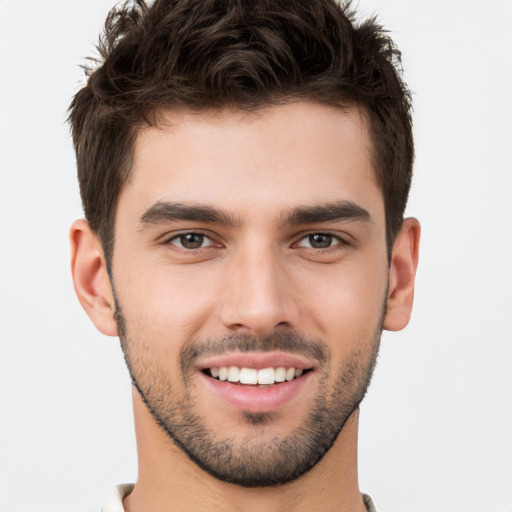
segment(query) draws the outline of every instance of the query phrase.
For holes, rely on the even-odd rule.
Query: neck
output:
[[[295,481],[284,485],[265,488],[247,488],[223,482],[209,475],[187,457],[170,439],[156,423],[135,390],[133,396],[139,464],[139,477],[134,489],[124,501],[126,512],[137,512],[142,510],[184,512],[204,512],[214,510],[224,510],[250,512],[264,510],[270,512],[308,512],[320,508],[324,512],[361,512],[365,510],[358,487],[357,470],[357,445],[358,411],[353,412],[333,446],[322,460],[310,471]]]

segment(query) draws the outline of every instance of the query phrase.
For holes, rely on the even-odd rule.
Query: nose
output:
[[[286,327],[291,328],[296,327],[298,319],[298,310],[290,277],[286,267],[286,262],[282,261],[271,249],[261,249],[257,251],[249,251],[238,255],[232,260],[225,280],[223,284],[221,319],[224,326],[230,330],[260,336],[271,333],[277,329]]]

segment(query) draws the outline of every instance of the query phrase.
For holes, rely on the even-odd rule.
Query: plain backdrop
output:
[[[512,0],[436,0],[360,0],[359,11],[363,18],[376,12],[402,51],[406,78],[414,94],[416,151],[415,179],[407,213],[422,220],[423,233],[415,309],[410,326],[402,333],[385,333],[375,378],[361,411],[360,456],[360,489],[371,494],[380,512],[512,512],[512,226],[512,105]],[[0,512],[74,512],[97,511],[114,484],[136,480],[136,456],[129,381],[117,340],[98,334],[75,299],[69,269],[68,229],[72,221],[82,215],[69,130],[65,122],[67,105],[84,80],[80,66],[91,53],[112,0],[0,0]]]

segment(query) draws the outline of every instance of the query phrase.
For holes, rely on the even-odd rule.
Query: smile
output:
[[[299,377],[309,370],[291,367],[287,368],[282,366],[276,367],[269,367],[261,369],[233,366],[223,366],[206,369],[205,373],[215,379],[222,381],[227,381],[231,383],[239,383],[245,385],[273,385],[277,383],[289,382]]]
[[[205,359],[199,363],[198,374],[206,388],[211,394],[211,398],[241,411],[256,412],[273,411],[296,402],[303,395],[303,391],[317,379],[312,379],[316,368],[314,362],[298,355],[279,352],[264,353],[260,352],[229,354],[217,357]]]

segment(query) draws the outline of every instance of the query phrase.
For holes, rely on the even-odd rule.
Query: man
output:
[[[332,0],[158,0],[148,8],[141,0],[110,13],[100,48],[101,60],[73,101],[70,112],[85,219],[76,221],[71,230],[73,280],[79,300],[98,329],[106,335],[119,336],[132,381],[139,464],[138,483],[118,487],[103,510],[110,511],[361,511],[374,509],[370,498],[359,491],[357,476],[358,409],[374,370],[382,329],[404,329],[411,313],[420,230],[417,220],[403,218],[412,172],[413,151],[409,96],[397,70],[398,54],[389,38],[371,21],[355,28],[352,14]]]

